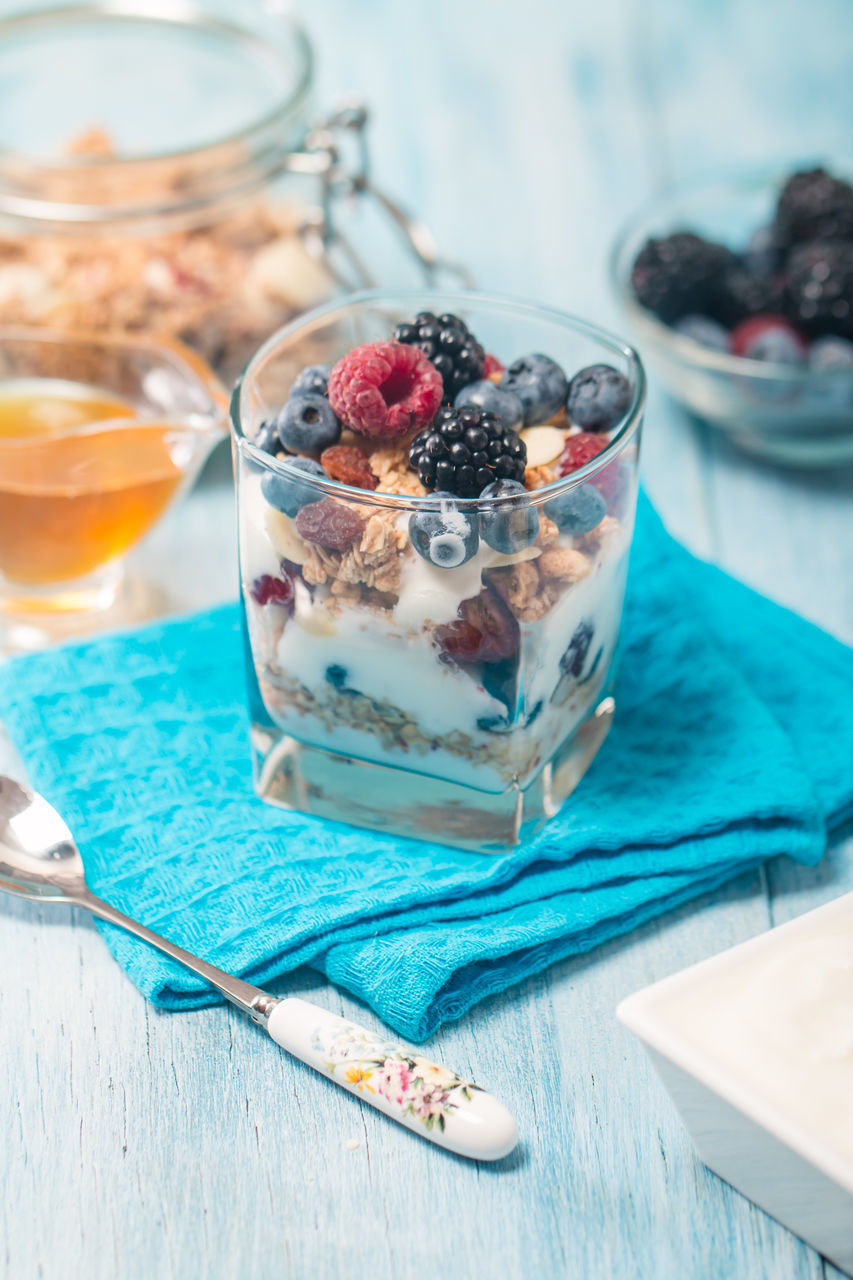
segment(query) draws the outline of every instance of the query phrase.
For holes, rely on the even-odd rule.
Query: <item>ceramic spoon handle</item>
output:
[[[474,1159],[497,1160],[507,1155],[518,1143],[515,1119],[500,1102],[471,1082],[422,1056],[419,1052],[395,1042],[380,1039],[376,1034],[299,998],[285,998],[273,1008],[266,1024],[269,1034],[280,1046],[395,1120],[443,1148]]]
[[[508,1154],[517,1144],[516,1122],[502,1104],[471,1082],[422,1056],[415,1050],[390,1041],[297,997],[280,1000],[208,963],[128,917],[81,886],[66,894],[67,898],[103,919],[126,929],[201,976],[268,1031],[272,1039],[288,1051],[400,1123],[446,1149],[474,1159],[497,1160]]]

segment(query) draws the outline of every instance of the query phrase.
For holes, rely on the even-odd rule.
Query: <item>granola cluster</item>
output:
[[[48,327],[71,333],[90,330],[118,332],[156,331],[194,347],[225,379],[236,375],[263,339],[293,316],[328,297],[333,289],[329,274],[307,251],[299,233],[300,209],[261,198],[251,201],[205,225],[150,235],[0,234],[0,323]],[[114,153],[108,137],[94,129],[71,145],[70,154],[107,159]],[[110,168],[93,166],[85,189],[90,202],[116,200]],[[179,189],[193,176],[185,160],[157,178],[166,195]],[[123,182],[122,198],[133,196]],[[73,176],[79,194],[81,174]],[[150,188],[143,193],[150,203]]]
[[[265,705],[284,716],[289,711],[316,718],[330,734],[340,725],[373,734],[386,751],[396,750],[424,757],[440,748],[453,756],[484,765],[505,766],[507,751],[506,740],[499,737],[484,742],[458,728],[439,738],[424,732],[417,720],[385,698],[379,699],[351,690],[337,690],[327,685],[321,690],[311,689],[279,670],[275,672],[275,682],[262,680],[260,686]],[[514,744],[513,756],[517,768],[522,772],[537,765],[542,750],[540,742],[533,740],[526,744]]]
[[[398,527],[398,513],[377,508],[368,518],[361,539],[354,545],[345,551],[334,551],[309,542],[305,544],[306,551],[301,574],[309,585],[315,586],[330,583],[333,595],[357,598],[361,593],[346,588],[365,587],[378,593],[396,598],[400,591],[403,554],[408,546],[408,535]]]

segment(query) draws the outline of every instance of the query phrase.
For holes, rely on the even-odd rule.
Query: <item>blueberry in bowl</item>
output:
[[[611,259],[612,283],[642,351],[673,397],[691,414],[723,430],[739,446],[756,455],[789,465],[818,466],[853,460],[853,376],[844,345],[853,342],[853,162],[804,165],[676,188],[656,198],[629,223],[618,238]]]

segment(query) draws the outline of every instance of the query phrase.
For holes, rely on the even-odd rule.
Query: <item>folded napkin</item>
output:
[[[479,1000],[573,953],[584,951],[778,853],[812,864],[823,855],[827,829],[853,813],[853,651],[690,555],[669,537],[645,499],[640,506],[624,625],[625,640],[614,729],[578,790],[536,840],[503,855],[483,856],[360,830],[270,808],[255,798],[251,783],[239,616],[236,605],[12,661],[0,669],[0,715],[24,758],[33,783],[57,806],[78,838],[92,889],[121,909],[223,968],[261,984],[306,961],[370,1004],[385,1021],[409,1038],[420,1039]],[[102,926],[111,950],[139,988],[157,1004],[176,1010],[214,1003],[218,996],[187,972],[117,929]]]

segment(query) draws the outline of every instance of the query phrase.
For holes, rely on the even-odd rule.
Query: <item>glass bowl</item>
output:
[[[582,777],[609,730],[615,708],[613,688],[620,619],[635,509],[638,441],[644,401],[644,370],[628,345],[564,313],[475,293],[369,292],[321,309],[275,334],[254,356],[231,398],[253,755],[258,794],[273,803],[354,824],[488,852],[516,845],[555,814]],[[279,411],[295,376],[305,365],[336,362],[352,346],[388,338],[396,323],[425,309],[462,316],[486,349],[506,362],[531,351],[549,353],[568,373],[606,361],[628,377],[632,395],[629,409],[604,451],[571,476],[528,493],[510,518],[506,501],[457,500],[471,527],[500,505],[509,518],[536,522],[536,540],[507,555],[495,551],[482,539],[473,558],[451,568],[438,568],[418,556],[411,545],[410,519],[441,508],[437,498],[367,490],[308,475],[251,443],[264,420]],[[592,528],[575,536],[560,532],[547,515],[554,498],[597,487],[601,505]],[[322,504],[333,507],[345,531],[338,547],[315,545],[302,516]],[[407,442],[396,442],[400,475],[407,472]],[[264,500],[276,488],[276,506]]]
[[[137,583],[130,592],[124,582],[124,557],[153,527],[191,485],[213,446],[224,438],[228,396],[198,355],[168,340],[147,336],[67,335],[46,330],[0,327],[0,648],[10,651],[31,648],[103,627],[127,623],[148,612]]]
[[[698,417],[723,430],[742,449],[760,457],[795,466],[823,466],[853,460],[853,370],[819,369],[750,360],[705,348],[666,325],[637,301],[631,285],[631,269],[638,253],[648,239],[687,230],[728,245],[732,250],[745,248],[753,231],[771,224],[779,191],[795,165],[766,174],[699,182],[662,193],[636,214],[617,238],[611,256],[611,279],[620,305],[636,341],[648,363],[677,401]],[[852,169],[836,163],[826,166],[843,178],[853,176]]]

